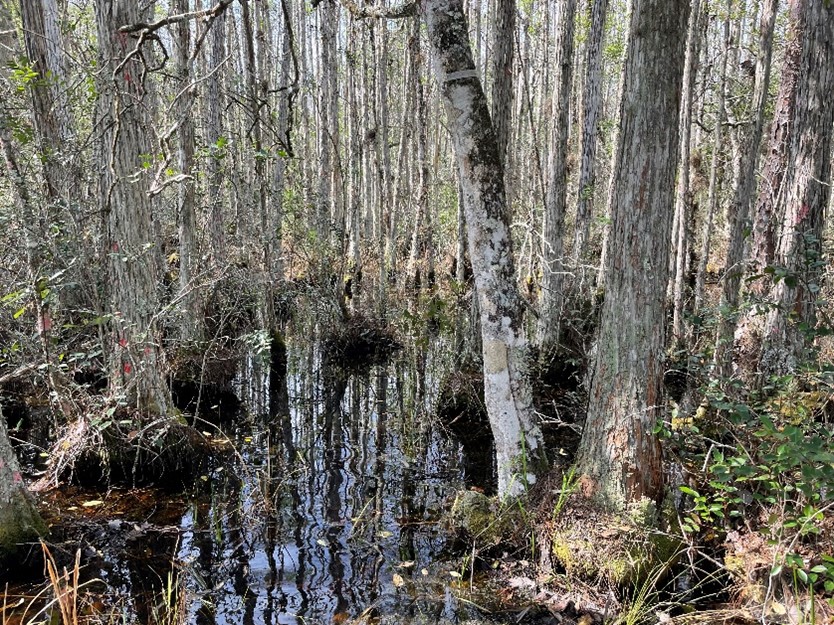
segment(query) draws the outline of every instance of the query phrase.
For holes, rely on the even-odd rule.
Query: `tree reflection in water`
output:
[[[469,616],[472,608],[458,602],[439,584],[428,584],[420,571],[433,568],[449,537],[440,523],[450,493],[463,485],[458,444],[447,439],[426,413],[432,398],[424,396],[433,386],[431,357],[423,353],[418,368],[396,363],[351,376],[322,356],[312,344],[281,344],[272,351],[271,368],[253,360],[247,373],[259,388],[247,397],[262,409],[261,425],[240,428],[235,437],[238,448],[234,463],[217,467],[209,479],[209,494],[195,502],[182,520],[182,538],[176,558],[184,564],[184,590],[189,600],[189,621],[207,625],[239,623],[330,623],[357,616],[371,605],[382,614],[417,615],[451,618]],[[418,582],[413,593],[395,587],[392,580],[395,573]]]

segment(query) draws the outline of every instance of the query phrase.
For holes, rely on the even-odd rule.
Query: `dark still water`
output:
[[[155,491],[125,491],[135,502],[119,510],[109,506],[115,495],[102,496],[104,505],[90,509],[83,540],[88,558],[84,577],[101,579],[88,587],[116,610],[117,622],[225,624],[325,624],[353,622],[363,614],[383,617],[390,622],[457,622],[477,616],[475,607],[454,588],[460,578],[451,561],[444,561],[452,538],[444,521],[456,489],[463,488],[465,477],[459,443],[449,438],[429,413],[440,379],[425,373],[441,366],[428,356],[401,353],[395,363],[348,375],[323,364],[317,347],[288,345],[287,376],[270,377],[268,362],[253,356],[243,366],[238,390],[248,408],[248,417],[220,430],[206,423],[197,426],[228,450],[198,482],[192,495],[168,497]],[[81,493],[78,502],[93,495]]]

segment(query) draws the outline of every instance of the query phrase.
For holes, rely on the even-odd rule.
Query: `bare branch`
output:
[[[124,33],[132,33],[136,32],[151,33],[165,26],[193,19],[199,19],[205,17],[213,18],[226,9],[234,0],[220,0],[215,6],[209,9],[173,15],[163,18],[155,22],[150,23],[140,22],[133,24],[124,25],[119,28],[119,32]]]
[[[161,182],[158,181],[159,175],[150,190],[146,193],[150,197],[154,197],[163,191],[167,186],[178,183],[194,180],[194,176],[186,174],[177,174]]]
[[[412,0],[396,6],[391,7],[379,6],[358,6],[354,0],[340,0],[341,4],[357,19],[371,18],[398,19],[417,15],[417,2]],[[313,3],[318,5],[318,2]]]

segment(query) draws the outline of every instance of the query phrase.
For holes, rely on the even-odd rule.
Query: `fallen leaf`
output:
[[[513,577],[508,580],[508,583],[511,588],[522,589],[532,589],[536,587],[535,581],[527,577]]]
[[[95,507],[100,506],[104,504],[104,502],[100,500],[90,500],[80,504],[84,507]]]
[[[456,578],[460,578],[462,577],[460,573],[456,571],[450,571],[449,574],[451,577]]]
[[[394,586],[398,588],[402,587],[405,583],[405,582],[404,578],[400,575],[396,573],[394,573],[392,578]]]
[[[414,566],[415,565],[415,561],[411,560],[409,561],[405,561],[401,562],[398,566],[400,568],[410,568]]]
[[[393,536],[393,532],[386,530],[382,530],[384,531],[380,531],[377,533],[377,537],[384,539],[385,539],[389,538]]]

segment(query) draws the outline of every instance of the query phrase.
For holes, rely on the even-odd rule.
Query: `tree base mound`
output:
[[[172,360],[172,372],[170,386],[174,404],[178,410],[191,414],[215,424],[232,421],[240,412],[242,404],[234,389],[234,383],[243,354],[240,349],[229,346],[220,346],[207,349],[195,346],[189,349],[181,349]]]
[[[542,564],[551,570],[562,571],[571,578],[618,588],[638,588],[647,583],[656,583],[676,563],[681,551],[682,543],[660,527],[658,515],[654,502],[646,499],[628,505],[623,513],[612,513],[603,510],[576,492],[559,504],[560,510],[555,510],[552,504],[540,507],[551,511],[549,519],[540,525],[539,540],[542,551]]]
[[[96,421],[87,417],[81,417],[68,425],[52,448],[46,476],[35,487],[41,489],[64,482],[87,487],[122,486],[134,487],[152,485],[175,491],[186,489],[206,470],[208,460],[215,452],[213,446],[199,431],[175,418],[139,418]]]
[[[402,345],[397,339],[391,327],[384,319],[368,317],[360,314],[356,314],[345,321],[329,329],[323,337],[321,349],[324,363],[332,367],[338,367],[347,372],[363,371],[373,366],[383,364],[397,351],[402,349]]]

